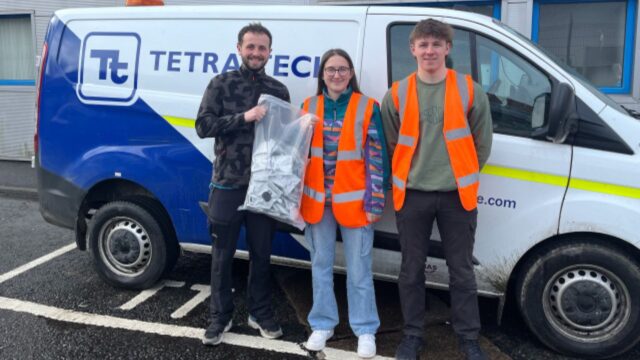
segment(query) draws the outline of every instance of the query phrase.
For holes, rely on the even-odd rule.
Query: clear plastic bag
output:
[[[300,109],[288,103],[270,95],[261,95],[257,104],[267,107],[267,111],[263,119],[256,123],[252,157],[251,176],[244,204],[238,209],[261,213],[302,230],[306,226],[300,211],[305,172],[307,163],[315,115],[305,113]]]

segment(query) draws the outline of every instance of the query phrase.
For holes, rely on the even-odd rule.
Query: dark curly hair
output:
[[[241,29],[238,34],[238,45],[242,45],[244,35],[248,32],[267,35],[269,39],[269,47],[271,47],[272,41],[272,36],[269,30],[265,27],[259,22],[250,23]]]

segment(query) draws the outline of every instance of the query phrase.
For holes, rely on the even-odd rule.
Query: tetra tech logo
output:
[[[80,56],[79,79],[77,90],[77,95],[82,102],[90,104],[113,105],[129,105],[135,102],[138,78],[138,69],[140,50],[140,36],[135,33],[123,33],[93,32],[87,34],[84,39]]]

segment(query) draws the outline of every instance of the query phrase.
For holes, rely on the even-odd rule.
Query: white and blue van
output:
[[[213,155],[213,139],[199,140],[193,124],[207,82],[218,74],[238,68],[241,62],[236,52],[237,31],[251,21],[260,21],[273,32],[273,51],[266,72],[287,85],[295,105],[314,92],[320,57],[327,48],[341,47],[352,55],[363,92],[380,100],[393,81],[404,77],[416,68],[408,48],[408,35],[415,22],[430,16],[454,25],[455,36],[449,64],[458,71],[470,74],[488,93],[494,124],[494,147],[481,179],[475,262],[480,295],[516,302],[530,328],[541,341],[555,350],[580,357],[605,358],[628,350],[640,341],[640,121],[528,40],[494,19],[469,13],[440,9],[398,7],[262,6],[169,6],[163,7],[82,9],[57,11],[53,16],[45,40],[39,85],[35,146],[41,214],[51,223],[75,230],[78,249],[91,251],[100,274],[109,284],[129,288],[147,288],[170,271],[181,251],[210,252],[211,242],[201,204],[207,200]],[[376,228],[373,271],[378,279],[395,280],[399,272],[400,254],[391,200],[386,213]],[[274,239],[272,261],[279,264],[309,267],[309,256],[301,234],[285,228]],[[426,286],[446,289],[449,278],[437,230],[431,240]],[[240,239],[237,257],[247,258],[246,244]],[[338,254],[336,271],[344,271],[343,258]]]

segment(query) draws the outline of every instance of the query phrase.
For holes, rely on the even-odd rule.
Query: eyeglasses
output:
[[[326,75],[333,76],[337,73],[341,76],[344,76],[348,74],[351,70],[351,68],[347,67],[341,67],[337,68],[331,67],[327,67],[323,69]]]

